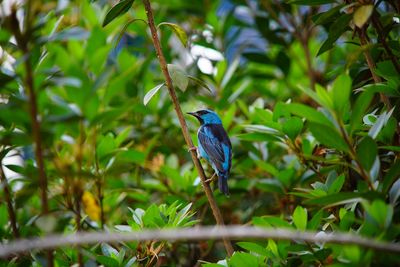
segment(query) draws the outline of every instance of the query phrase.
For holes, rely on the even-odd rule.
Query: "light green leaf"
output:
[[[145,104],[143,105],[147,105],[148,103],[151,99],[165,84],[166,83],[161,83],[163,84],[160,84],[155,87],[149,91],[148,91],[144,97],[143,103]]]
[[[307,226],[307,212],[306,208],[300,207],[302,206],[297,206],[292,216],[293,221],[298,230],[305,230]]]
[[[304,118],[311,122],[315,122],[321,124],[325,125],[323,126],[333,127],[333,125],[327,118],[324,114],[315,109],[305,105],[297,103],[291,103],[289,104],[281,104],[283,109],[287,112]],[[274,110],[274,114],[275,116],[275,112]]]
[[[283,125],[283,131],[290,139],[295,140],[295,139],[299,134],[301,131],[303,127],[303,120],[297,117],[292,117],[286,121],[285,122]]]
[[[374,9],[374,5],[363,5],[359,7],[358,7],[354,13],[353,17],[353,21],[355,25],[359,28],[362,28],[364,25],[368,20],[372,14]]]
[[[171,28],[175,34],[179,39],[185,48],[187,46],[187,42],[188,38],[186,33],[182,27],[176,24],[167,22],[162,22],[157,26],[158,28],[163,25],[167,26]]]
[[[173,82],[174,86],[178,87],[181,91],[185,92],[187,88],[189,80],[189,79],[186,73],[180,68],[176,65],[172,64],[168,64],[168,71],[170,75]]]
[[[344,113],[346,106],[349,106],[350,102],[351,86],[352,82],[350,78],[347,74],[343,74],[339,76],[338,76],[335,81],[333,85],[332,92],[333,104],[336,111],[340,116]]]
[[[244,249],[249,250],[247,251],[252,252],[261,255],[266,256],[270,255],[269,254],[265,247],[262,246],[256,243],[250,242],[238,242],[236,244]]]
[[[235,252],[229,261],[229,266],[236,267],[256,266],[258,266],[258,260],[256,256],[248,253],[239,252]]]

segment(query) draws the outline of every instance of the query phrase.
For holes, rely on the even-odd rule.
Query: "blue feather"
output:
[[[208,110],[201,110],[194,113],[188,113],[194,116],[200,121],[201,125],[198,131],[198,139],[199,141],[198,148],[200,156],[207,160],[209,162],[219,178],[218,180],[219,190],[227,196],[229,192],[227,181],[231,167],[232,149],[230,140],[224,128],[223,128],[221,120],[215,112]]]

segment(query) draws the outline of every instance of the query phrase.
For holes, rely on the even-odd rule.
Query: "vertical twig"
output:
[[[178,117],[184,138],[186,143],[189,147],[193,147],[193,143],[191,138],[177,97],[172,82],[172,80],[169,74],[166,61],[162,51],[160,42],[157,33],[152,12],[151,5],[149,0],[143,0],[144,5],[153,42],[160,65],[162,71],[165,78],[169,94],[173,103],[174,108]],[[195,151],[191,151],[190,153],[195,166],[199,174],[205,193],[211,208],[216,221],[218,225],[224,225],[223,218],[219,209],[216,202],[211,189],[209,185],[206,181],[206,176],[203,169],[201,164],[197,156]],[[231,243],[228,238],[224,238],[223,241],[228,255],[231,256],[234,251]]]
[[[375,12],[372,15],[372,24],[376,30],[377,35],[380,42],[384,48],[386,52],[393,64],[399,74],[400,74],[400,65],[395,55],[394,55],[387,42],[384,33],[384,29],[379,19],[377,11],[373,11]]]
[[[363,50],[364,56],[367,62],[367,64],[369,68],[373,79],[375,83],[379,83],[382,82],[381,78],[377,75],[376,75],[375,71],[374,71],[376,67],[372,57],[368,49],[366,48],[364,49]],[[366,28],[364,27],[360,29],[357,30],[359,38],[361,45],[365,47],[369,44],[366,32]],[[390,102],[388,98],[384,93],[380,93],[380,97],[381,101],[385,104],[388,110],[390,110],[391,106]]]
[[[76,181],[75,181],[74,185],[75,209],[75,218],[78,232],[81,231],[81,208],[82,190],[80,186],[80,182],[82,178],[82,165],[83,155],[84,135],[84,131],[83,122],[81,119],[79,122],[79,140],[77,153],[76,158],[78,166]],[[83,267],[84,266],[83,257],[81,251],[80,252],[81,247],[77,245],[77,257],[78,265],[79,267]]]
[[[23,85],[26,93],[29,99],[29,113],[31,122],[33,142],[35,146],[35,159],[36,159],[39,177],[39,183],[41,194],[40,196],[42,209],[42,213],[45,214],[49,213],[47,190],[47,179],[45,170],[41,134],[40,136],[41,128],[38,115],[36,93],[34,84],[34,75],[31,63],[31,55],[30,42],[32,25],[34,24],[32,20],[32,1],[26,1],[25,27],[23,33],[19,28],[19,21],[16,15],[16,7],[13,6],[10,18],[10,22],[9,26],[13,33],[18,47],[23,53],[24,59],[23,57],[25,71],[25,75],[23,79]],[[47,262],[49,267],[54,267],[53,254],[53,250],[47,250]]]
[[[2,167],[2,163],[0,161],[0,180],[2,184],[3,190],[4,188],[4,195],[5,201],[7,205],[7,209],[9,217],[9,219],[12,229],[13,234],[15,239],[20,237],[19,230],[17,226],[17,220],[15,211],[12,203],[11,192],[8,182]]]

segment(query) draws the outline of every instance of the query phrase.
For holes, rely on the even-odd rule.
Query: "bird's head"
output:
[[[219,117],[214,111],[206,109],[202,110],[201,110],[194,112],[190,112],[186,113],[189,114],[197,118],[202,125],[205,124],[220,124],[222,123]]]

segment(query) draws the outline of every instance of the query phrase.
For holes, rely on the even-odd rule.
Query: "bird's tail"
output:
[[[229,190],[227,180],[228,182],[228,174],[224,173],[226,174],[220,174],[218,178],[218,184],[220,192],[221,192],[227,196],[229,196]]]

